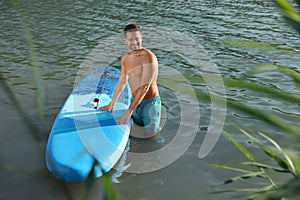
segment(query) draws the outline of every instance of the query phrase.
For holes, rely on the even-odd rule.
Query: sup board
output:
[[[86,180],[90,173],[94,170],[95,177],[100,177],[104,172],[108,172],[117,162],[120,158],[127,144],[131,125],[131,120],[126,124],[118,125],[117,122],[122,116],[129,106],[131,98],[131,92],[128,84],[121,94],[112,112],[108,111],[101,111],[97,108],[108,104],[111,100],[120,75],[120,71],[111,67],[106,67],[94,71],[85,77],[73,90],[67,99],[61,110],[58,114],[53,124],[46,147],[46,164],[49,171],[56,177],[64,181],[71,182],[78,182]]]

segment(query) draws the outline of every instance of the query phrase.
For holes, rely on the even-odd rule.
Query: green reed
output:
[[[300,17],[299,13],[296,8],[292,6],[288,0],[274,0],[275,4],[278,6],[279,10],[284,17],[291,26],[300,33]],[[300,6],[300,0],[295,0],[299,6]]]
[[[238,148],[249,161],[241,163],[242,167],[234,167],[226,165],[212,165],[215,167],[235,171],[242,174],[224,181],[220,185],[226,185],[232,183],[237,183],[248,179],[259,178],[266,180],[266,185],[252,188],[236,188],[218,191],[220,192],[247,192],[247,199],[269,200],[299,199],[300,193],[300,155],[300,148],[296,146],[300,139],[300,127],[289,124],[283,119],[273,115],[267,114],[241,104],[237,102],[233,102],[229,100],[228,106],[244,111],[269,123],[275,127],[278,127],[295,139],[295,146],[291,145],[284,148],[279,145],[279,143],[266,134],[261,131],[255,130],[245,130],[234,125],[238,130],[256,144],[262,152],[274,161],[272,165],[257,160],[253,154],[251,153],[229,133],[224,130],[224,135]],[[255,85],[243,80],[224,80],[225,85],[247,89],[269,95],[269,98],[278,98],[285,102],[300,105],[299,94],[291,94],[283,91],[277,88],[268,88],[264,86]],[[300,16],[296,9],[286,0],[274,0],[285,19],[300,33]],[[269,70],[277,70],[282,73],[291,77],[300,91],[300,73],[294,69],[284,66],[278,66],[269,64],[265,64],[259,66],[252,71],[257,73]],[[275,177],[274,172],[279,173],[284,173],[289,175],[290,179],[287,183],[282,186],[277,184],[273,177]],[[264,47],[273,47],[273,45],[264,45]],[[256,49],[260,45],[254,44]],[[297,1],[300,7],[300,0]],[[235,46],[242,43],[234,44]],[[262,143],[263,140],[267,142]]]
[[[240,163],[242,167],[216,164],[211,166],[223,169],[234,171],[240,173],[240,175],[230,178],[217,186],[240,183],[246,180],[258,178],[266,180],[267,184],[263,187],[245,188],[239,188],[225,189],[213,193],[228,192],[243,192],[248,194],[248,199],[258,199],[271,200],[275,196],[279,199],[284,199],[293,195],[300,195],[300,190],[295,189],[296,186],[300,187],[299,171],[300,173],[300,149],[296,146],[300,139],[300,127],[292,124],[280,116],[262,111],[235,100],[227,98],[226,100],[227,106],[233,109],[239,110],[250,115],[279,129],[284,134],[294,139],[296,148],[291,145],[289,148],[283,148],[273,139],[268,134],[258,130],[245,130],[232,124],[240,133],[244,135],[256,144],[270,159],[274,161],[272,165],[259,160],[245,147],[235,139],[234,135],[224,131],[223,133],[245,156],[249,161]],[[222,78],[225,86],[232,87],[241,88],[256,92],[259,94],[267,95],[269,99],[276,99],[286,103],[300,105],[300,94],[292,94],[281,89],[251,82],[247,80]],[[259,73],[268,70],[277,70],[291,77],[296,85],[300,85],[300,73],[294,69],[284,66],[269,65],[268,67],[259,65],[260,71],[255,67],[251,73]],[[273,172],[288,174],[292,181],[283,186],[278,185],[274,179],[276,176]],[[195,90],[197,97],[202,100],[211,101],[210,95],[205,92],[199,90]],[[196,75],[191,77],[186,76],[191,83],[205,83],[201,77]],[[176,82],[177,77],[170,77],[160,80],[161,82],[168,81]],[[214,97],[215,101],[218,98],[220,103],[224,97]],[[188,91],[179,88],[180,92],[187,93]],[[268,141],[264,143],[261,141]]]
[[[21,3],[17,0],[11,0],[16,10],[20,17],[21,24],[23,25],[24,33],[25,40],[29,50],[30,58],[30,65],[32,72],[33,81],[35,92],[35,97],[37,104],[38,109],[38,113],[39,127],[36,126],[33,120],[29,116],[26,112],[18,98],[16,96],[13,89],[10,84],[8,79],[7,79],[0,70],[0,84],[2,88],[12,104],[13,104],[20,117],[27,127],[35,140],[40,144],[44,143],[43,142],[40,136],[45,119],[44,96],[42,81],[38,57],[35,46],[33,36],[31,32],[30,27],[26,19]],[[105,188],[106,195],[105,199],[110,200],[117,200],[118,198],[117,192],[114,188],[113,184],[108,174],[104,174],[101,179],[103,183],[103,187]],[[23,173],[36,175],[41,176],[46,176],[50,174],[43,171],[36,171],[28,169],[23,169],[21,172],[19,168],[9,164],[1,163],[0,166],[0,170],[9,172],[18,173]],[[96,181],[93,175],[92,171],[88,179],[84,182],[85,186],[80,199],[82,200],[89,199],[89,195]],[[59,183],[64,191],[65,197],[70,200],[74,199],[68,186],[68,183],[60,182]],[[42,152],[46,151],[43,148]],[[44,148],[45,146],[40,146]]]
[[[232,124],[237,130],[255,144],[259,149],[269,157],[272,162],[264,160],[259,160],[257,155],[252,153],[241,143],[236,140],[233,134],[223,131],[224,134],[249,161],[243,162],[238,165],[232,165],[214,164],[213,167],[236,172],[239,174],[226,180],[214,186],[218,187],[227,186],[231,184],[241,184],[247,180],[252,180],[261,179],[260,184],[256,187],[236,187],[229,189],[223,189],[211,193],[222,193],[226,192],[245,193],[247,199],[270,200],[299,199],[300,193],[300,149],[297,145],[300,141],[300,126],[293,125],[283,118],[277,115],[258,110],[240,102],[232,99],[226,98],[227,106],[249,114],[281,130],[284,135],[288,135],[296,143],[287,147],[281,147],[279,143],[274,139],[270,137],[271,133],[265,133],[259,130],[246,130]],[[246,89],[260,94],[267,95],[269,99],[276,99],[289,104],[300,105],[300,97],[299,93],[292,94],[281,89],[252,82],[248,80],[223,78],[224,86]],[[300,72],[287,66],[280,66],[272,64],[262,64],[252,69],[251,74],[252,75],[270,70],[276,70],[290,77],[300,92]],[[258,48],[264,50],[279,50],[288,53],[298,53],[291,49],[282,48],[275,45],[253,41],[227,41],[224,45],[237,48]],[[300,16],[287,0],[277,0],[275,2],[286,20],[300,33]],[[205,92],[199,90],[195,90],[196,95],[202,101],[204,100],[211,101],[211,96]],[[191,76],[187,74],[186,77],[192,83],[205,83],[204,79],[197,75]],[[180,79],[175,76],[164,77],[159,79],[159,83],[170,82],[175,82]],[[283,185],[276,180],[277,174],[285,174],[290,179]],[[183,88],[178,87],[179,91],[185,93],[191,93]],[[214,100],[223,101],[225,97],[214,97]],[[297,1],[300,7],[300,0]],[[261,183],[266,183],[262,187]]]
[[[283,148],[273,139],[261,131],[257,130],[245,130],[233,124],[231,125],[235,127],[244,135],[252,141],[275,162],[271,165],[258,160],[250,151],[235,139],[233,135],[225,131],[223,133],[245,156],[250,161],[241,163],[242,167],[224,165],[216,164],[211,166],[240,173],[240,175],[230,178],[216,186],[226,185],[234,183],[239,183],[251,179],[258,178],[266,180],[267,184],[263,187],[245,188],[235,188],[223,190],[213,193],[228,192],[244,192],[249,194],[248,199],[271,199],[266,195],[276,195],[280,190],[281,197],[288,196],[289,189],[284,193],[282,187],[276,183],[273,177],[275,172],[289,174],[294,184],[295,178],[297,181],[300,170],[300,149],[291,147],[289,148]],[[264,122],[266,122],[274,127],[278,128],[284,133],[295,139],[296,143],[300,141],[300,127],[291,124],[282,117],[262,111],[232,99],[226,98],[226,102],[228,107],[247,113]],[[251,82],[247,80],[222,78],[225,86],[232,87],[241,88],[256,92],[259,94],[267,95],[269,99],[276,99],[287,103],[291,103],[296,105],[300,105],[300,94],[292,94],[281,89]],[[300,73],[294,69],[284,66],[268,65],[264,64],[264,66],[259,66],[251,71],[252,75],[255,73],[260,73],[269,70],[276,70],[291,77],[296,85],[300,85]],[[164,84],[168,82],[175,84],[180,80],[177,76],[169,76],[167,77],[162,77],[158,80],[160,84]],[[199,83],[205,84],[204,79],[197,75],[191,76],[187,73],[185,76],[192,84]],[[198,99],[202,100],[211,101],[211,95],[199,90],[195,90]],[[178,92],[192,94],[191,91],[187,90],[178,83]],[[224,101],[224,97],[216,96],[214,98],[215,102],[220,102]],[[263,139],[268,143],[262,143]],[[283,187],[288,188],[288,184]],[[210,80],[214,79],[211,76]],[[297,194],[300,195],[300,190]]]
[[[38,60],[38,58],[34,43],[32,34],[30,30],[29,24],[28,24],[22,9],[21,5],[17,0],[13,0],[13,3],[16,9],[20,16],[21,24],[23,25],[24,33],[27,45],[29,49],[31,64],[32,74],[35,91],[36,100],[39,113],[39,119],[40,125],[43,125],[45,117],[44,107],[43,88],[41,79],[40,68]]]
[[[266,180],[265,186],[261,186],[249,188],[238,188],[223,190],[218,191],[221,192],[247,192],[248,194],[247,199],[269,199],[268,195],[274,194],[278,191],[281,186],[279,186],[274,178],[276,177],[275,173],[284,173],[288,175],[292,179],[297,180],[300,170],[300,163],[298,162],[300,158],[297,154],[297,150],[293,149],[282,148],[277,142],[266,134],[261,132],[253,131],[247,131],[243,129],[237,127],[240,131],[243,134],[256,144],[270,159],[275,161],[270,164],[264,160],[259,160],[255,158],[256,156],[251,153],[240,143],[230,134],[224,131],[224,135],[244,154],[249,161],[241,163],[241,167],[236,167],[225,165],[211,165],[215,167],[235,171],[241,174],[240,175],[230,178],[217,186],[226,185],[232,183],[237,183],[245,180],[257,178],[264,179]],[[287,193],[282,195],[279,199],[285,199],[289,194]],[[268,141],[263,143],[262,140]]]

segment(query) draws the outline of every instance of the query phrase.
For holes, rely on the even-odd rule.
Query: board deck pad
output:
[[[94,169],[95,177],[100,177],[103,172],[108,172],[117,162],[120,158],[126,146],[130,132],[131,120],[126,124],[118,125],[117,122],[122,116],[130,104],[131,98],[131,92],[128,84],[121,94],[112,112],[108,111],[100,111],[98,107],[106,105],[110,102],[120,75],[120,71],[111,67],[106,67],[94,71],[82,80],[73,90],[67,99],[64,105],[55,120],[51,130],[47,145],[46,154],[46,163],[49,170],[54,176],[62,180],[70,182],[77,182],[84,181]],[[95,110],[93,103],[95,98],[99,99],[99,104]]]

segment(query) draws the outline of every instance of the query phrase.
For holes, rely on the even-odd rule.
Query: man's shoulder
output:
[[[157,62],[157,58],[156,56],[151,50],[144,48],[143,51],[143,57],[144,61],[149,62]]]
[[[121,59],[121,63],[125,62],[126,58],[130,55],[130,52],[126,52],[122,54]]]
[[[130,52],[126,52],[122,54],[121,58],[124,58],[128,56],[129,54],[130,56]]]
[[[146,48],[143,48],[144,52],[148,55],[152,57],[152,56],[156,57],[154,53],[150,50]]]

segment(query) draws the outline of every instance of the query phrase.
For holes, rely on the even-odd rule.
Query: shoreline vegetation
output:
[[[279,143],[269,135],[273,135],[270,133],[264,133],[259,130],[245,130],[232,123],[232,125],[242,134],[251,141],[259,148],[261,152],[265,153],[269,158],[268,160],[258,160],[255,155],[250,152],[246,147],[236,140],[234,135],[225,131],[223,133],[242,153],[246,157],[248,161],[233,166],[216,164],[211,167],[238,172],[237,176],[230,178],[215,186],[218,187],[234,183],[238,186],[245,180],[258,178],[259,182],[265,183],[265,185],[257,184],[257,187],[239,187],[228,189],[222,189],[211,193],[221,193],[232,192],[244,194],[244,199],[267,200],[295,200],[300,198],[300,149],[298,144],[300,141],[300,127],[288,123],[282,118],[269,114],[264,113],[240,104],[228,101],[230,107],[234,107],[260,119],[267,122],[273,126],[281,129],[284,136],[288,135],[295,143],[285,147],[281,147]],[[279,98],[287,103],[294,104],[300,106],[300,95],[288,93],[278,89],[267,88],[262,86],[256,86],[248,82],[241,80],[225,80],[225,85],[239,87],[257,91],[268,95],[270,99],[275,98]],[[286,0],[274,0],[275,3],[286,21],[300,34],[300,13]],[[287,66],[277,66],[268,64],[253,70],[259,73],[268,70],[276,70],[289,76],[294,82],[300,93],[300,73],[297,69],[293,69]],[[285,174],[290,178],[285,184],[277,183],[275,179],[278,174]],[[297,3],[300,8],[300,0],[296,0]],[[240,45],[233,42],[232,45]],[[269,164],[271,159],[272,164]]]

